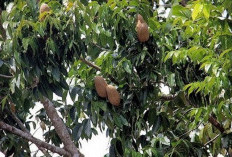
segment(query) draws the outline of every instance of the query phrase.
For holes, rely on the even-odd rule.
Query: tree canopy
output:
[[[61,0],[8,0],[0,3],[0,121],[0,150],[8,156],[14,154],[14,156],[31,156],[29,141],[33,143],[47,156],[57,153],[62,156],[84,156],[79,150],[81,144],[78,139],[85,139],[90,140],[92,136],[98,134],[96,127],[106,131],[111,140],[108,156],[130,156],[134,157],[151,156],[161,157],[176,156],[205,156],[221,154],[225,156],[232,156],[232,113],[232,107],[231,103],[232,93],[231,85],[232,81],[232,54],[232,0],[174,0],[170,1],[126,0],[89,1]],[[120,104],[116,106],[112,104],[109,93],[107,98],[100,97],[96,90],[94,80],[95,76],[102,76],[108,84],[114,86],[120,95]],[[138,35],[138,13],[143,18],[143,22],[147,24],[149,33],[148,40],[141,41]],[[44,131],[45,141],[35,138],[30,131],[39,124]],[[35,115],[30,114],[32,110],[38,102],[43,103],[43,108]],[[48,9],[42,13],[40,8],[42,4],[47,4]],[[163,92],[163,87],[168,88],[168,95]],[[31,121],[34,115],[39,122]],[[70,95],[72,102],[67,101]],[[59,96],[58,100],[53,98]]]

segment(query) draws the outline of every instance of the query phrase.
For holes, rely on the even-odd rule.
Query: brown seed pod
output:
[[[116,88],[114,86],[110,85],[106,86],[106,88],[107,96],[109,100],[109,101],[112,105],[119,106],[120,104],[120,95]]]
[[[149,39],[149,35],[148,26],[146,22],[145,22],[143,18],[139,13],[137,16],[137,22],[136,29],[138,38],[140,42],[145,42]]]
[[[40,10],[40,14],[44,13],[45,12],[49,12],[50,11],[50,7],[45,3],[43,3],[42,5],[41,3]],[[43,21],[45,17],[44,15],[40,20],[41,21]]]
[[[42,5],[41,3],[40,10],[40,14],[46,11],[46,12],[50,11],[50,7],[45,3],[43,3]]]
[[[97,92],[100,97],[106,98],[107,96],[106,89],[107,83],[104,79],[104,78],[100,76],[96,76],[94,79],[95,87]]]
[[[142,16],[143,15],[137,14],[137,17],[136,22],[141,21],[139,22],[144,23],[145,22]]]

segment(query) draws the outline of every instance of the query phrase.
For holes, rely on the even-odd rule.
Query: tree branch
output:
[[[19,118],[15,115],[16,114],[10,111],[7,111],[11,113],[13,119],[14,119],[21,129],[23,131],[29,134],[32,136],[34,135],[32,135],[31,134],[21,121],[20,119],[17,119]],[[44,152],[42,153],[46,156],[50,156],[51,157],[51,155],[47,153],[45,149],[42,147],[36,144],[35,144],[41,152]]]
[[[213,126],[214,126],[222,133],[225,131],[222,125],[211,115],[208,120]]]
[[[53,126],[54,126],[56,132],[60,138],[64,145],[64,148],[70,153],[72,157],[81,157],[83,156],[79,151],[75,145],[72,141],[67,129],[65,125],[59,116],[53,104],[49,99],[44,97],[44,98],[45,99],[41,100],[42,105],[43,103],[44,109],[45,109],[47,114],[51,121]]]
[[[79,59],[84,63],[95,69],[99,71],[101,71],[101,68],[93,63],[90,62],[81,57]],[[115,77],[113,77],[109,74],[107,74],[107,76],[111,81],[117,85],[119,85],[118,81],[113,78]]]
[[[217,139],[221,134],[216,135],[212,140],[211,138],[211,140],[204,144],[204,146],[206,146]]]
[[[79,59],[84,63],[90,66],[91,67],[92,67],[97,70],[100,71],[102,69],[100,67],[88,61],[81,57]]]
[[[208,120],[213,126],[214,126],[222,133],[225,131],[222,125],[211,115]],[[174,100],[177,96],[177,94],[173,95],[164,95],[160,96],[160,99],[166,101],[170,101]],[[184,93],[185,100],[188,102],[186,102],[187,104],[193,106],[197,106],[191,102],[186,96]]]
[[[2,74],[0,74],[0,77],[7,78],[13,78],[13,76],[6,75]]]
[[[172,4],[156,4],[156,7],[161,7],[168,8],[172,7]]]
[[[162,100],[166,101],[170,101],[174,100],[177,96],[176,94],[174,95],[161,95],[159,98]]]
[[[196,127],[186,132],[178,137],[178,138],[182,138],[184,135],[188,134],[194,130],[196,130],[202,123],[201,121]]]
[[[8,131],[25,139],[37,145],[45,148],[52,151],[52,152],[57,153],[61,155],[67,156],[71,156],[70,155],[65,149],[54,146],[49,144],[34,137],[30,134],[29,134],[26,132],[24,132],[21,130],[7,124],[2,121],[0,121],[0,129],[2,129],[6,131]]]

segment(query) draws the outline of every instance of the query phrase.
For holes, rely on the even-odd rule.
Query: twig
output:
[[[172,4],[155,4],[155,6],[159,7],[163,7],[168,8],[172,6]]]
[[[92,67],[97,70],[100,71],[102,69],[100,67],[88,61],[81,57],[80,56],[80,60],[84,63],[90,66],[91,67]]]
[[[202,123],[201,121],[196,127],[186,132],[178,137],[179,138],[181,138],[185,135],[191,132],[192,131],[197,129]]]
[[[70,155],[65,149],[54,146],[49,144],[34,137],[30,134],[28,134],[28,133],[14,127],[5,123],[2,121],[0,121],[0,129],[2,129],[8,131],[25,139],[37,145],[45,148],[52,151],[52,152],[57,153],[61,155],[67,156],[71,156]]]
[[[72,141],[67,129],[61,118],[59,116],[53,104],[48,98],[44,97],[42,101],[41,99],[41,103],[43,104],[44,108],[45,109],[47,114],[51,121],[53,126],[54,126],[56,132],[60,138],[64,145],[65,150],[66,150],[70,153],[72,157],[81,157],[82,155],[79,151],[75,145]]]
[[[213,139],[212,139],[203,145],[206,146],[218,138],[221,134],[216,135]]]
[[[0,74],[0,77],[7,78],[13,78],[13,76],[6,75],[2,74]]]
[[[106,51],[108,50],[100,46],[95,43],[92,43],[93,45],[100,49],[104,51]]]
[[[90,62],[81,57],[79,59],[84,63],[95,69],[99,71],[101,71],[101,68],[93,63]],[[107,74],[107,77],[113,82],[117,85],[119,85],[118,81],[115,80],[114,77],[109,74]]]
[[[170,89],[170,85],[167,83],[163,81],[156,81],[158,82],[154,81],[149,81],[153,84],[162,84],[169,87]]]
[[[32,135],[36,135],[34,134],[41,128],[37,128]]]
[[[175,95],[162,95],[161,94],[160,99],[166,101],[170,101],[174,100],[177,96],[176,93]]]

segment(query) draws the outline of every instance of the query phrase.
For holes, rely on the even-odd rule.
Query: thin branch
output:
[[[52,152],[57,153],[61,155],[67,156],[71,156],[70,155],[65,149],[54,146],[49,144],[34,137],[30,134],[26,133],[28,132],[23,132],[23,131],[12,126],[7,124],[2,121],[0,121],[0,129],[2,129],[6,131],[8,131],[25,139],[37,145],[45,148],[52,151]]]
[[[170,89],[170,85],[169,84],[165,82],[160,80],[160,81],[155,82],[157,81],[150,81],[151,84],[162,84],[169,87]]]
[[[100,71],[102,69],[100,67],[88,61],[81,57],[80,56],[80,60],[84,63],[90,66],[91,67],[92,67],[97,70]]]
[[[170,101],[174,100],[177,96],[176,94],[174,95],[161,95],[159,98],[162,100],[166,101]]]
[[[53,104],[49,99],[44,97],[44,98],[45,99],[41,100],[42,105],[43,103],[44,109],[45,109],[47,114],[51,121],[53,126],[54,126],[56,132],[60,138],[64,145],[64,147],[72,156],[73,157],[81,157],[82,155],[79,151],[75,145],[72,141],[68,131],[64,123],[60,117],[59,116]]]
[[[84,63],[95,69],[99,71],[101,71],[101,68],[93,63],[88,61],[81,57],[79,59]],[[107,76],[111,81],[117,85],[119,85],[118,81],[114,79],[114,77],[109,74],[107,74]]]
[[[107,51],[109,49],[106,49],[100,46],[95,43],[92,43],[92,44],[103,51]],[[98,18],[97,16],[96,18]]]
[[[172,4],[156,4],[155,3],[156,7],[163,7],[168,8],[172,7]]]
[[[32,136],[28,129],[27,129],[21,121],[15,114],[16,113],[14,113],[10,111],[7,111],[11,113],[13,119],[14,119],[21,129],[23,131],[31,135]],[[41,152],[43,152],[45,156],[50,156],[52,155],[48,154],[44,148],[36,144],[35,144]]]
[[[2,74],[0,74],[0,77],[7,78],[13,78],[13,76],[6,75]]]
[[[217,128],[222,134],[225,130],[221,124],[212,116],[210,116],[208,120],[211,124]],[[174,100],[177,96],[177,94],[173,95],[164,95],[160,96],[160,99],[166,101],[170,101]],[[193,106],[198,106],[194,104],[186,97],[188,96],[184,95],[186,100],[188,104],[188,105]]]
[[[182,138],[184,135],[188,134],[192,131],[197,129],[203,122],[200,122],[196,127],[186,132],[178,137],[178,138]]]
[[[211,140],[204,144],[204,146],[206,146],[217,139],[221,134],[216,135],[212,140],[211,138]]]
[[[214,126],[222,133],[225,131],[222,125],[211,115],[208,120],[213,126]],[[186,100],[188,104],[188,105],[193,106],[198,106],[194,104],[188,99],[189,98],[185,95],[184,95]]]

